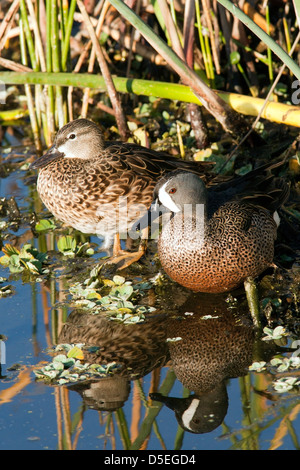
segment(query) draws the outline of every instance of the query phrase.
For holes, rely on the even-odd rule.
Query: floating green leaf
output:
[[[67,235],[68,236],[63,236],[58,239],[57,243],[57,247],[58,249],[63,255],[73,257],[75,256],[76,246],[77,248],[77,244],[76,239],[71,236]]]
[[[8,244],[2,249],[4,256],[0,258],[0,262],[3,266],[8,267],[11,272],[14,273],[22,272],[23,270],[27,270],[33,274],[42,274],[48,272],[45,268],[44,265],[47,259],[47,253],[40,253],[36,248],[29,244],[25,244],[20,250]]]
[[[70,291],[75,301],[75,306],[89,311],[93,314],[97,314],[101,312],[106,312],[111,320],[117,320],[124,323],[135,323],[144,321],[146,313],[154,311],[156,308],[140,305],[135,305],[133,301],[138,295],[139,297],[144,290],[148,289],[153,285],[150,283],[138,283],[134,286],[130,281],[126,281],[124,277],[116,275],[112,279],[101,279],[98,277],[99,271],[91,273],[90,278],[85,280],[83,284],[77,283],[70,287]],[[92,276],[93,281],[89,282]]]
[[[69,235],[66,236],[63,236],[58,239],[57,243],[57,247],[60,252],[65,256],[67,256],[73,258],[76,256],[90,256],[94,254],[94,250],[91,248],[89,243],[85,243],[77,246],[77,242],[75,238]]]
[[[35,230],[38,232],[43,232],[51,230],[53,230],[57,227],[56,226],[53,221],[54,220],[48,219],[41,219],[35,226]]]
[[[281,326],[277,326],[274,330],[270,328],[266,327],[263,330],[263,332],[267,335],[261,339],[265,341],[281,339],[282,337],[287,335],[288,334],[285,329],[285,328]]]
[[[64,385],[70,383],[74,383],[97,377],[98,378],[104,377],[111,374],[121,366],[114,362],[107,364],[96,364],[84,363],[77,359],[79,351],[83,358],[83,351],[84,345],[81,343],[78,344],[61,344],[56,347],[54,351],[60,353],[55,356],[52,361],[45,366],[34,370],[34,373],[37,379],[57,385]],[[89,346],[86,350],[90,350]],[[69,357],[74,355],[77,357]]]

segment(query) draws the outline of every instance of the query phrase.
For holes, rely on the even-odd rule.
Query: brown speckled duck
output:
[[[289,193],[289,185],[281,178],[275,178],[271,172],[272,165],[266,165],[229,182],[206,188],[205,184],[197,175],[180,170],[169,173],[159,181],[155,188],[154,199],[173,215],[163,224],[158,243],[158,253],[163,269],[176,282],[194,291],[212,293],[219,293],[233,290],[249,278],[254,278],[273,264],[274,242],[276,238],[278,217],[277,210],[287,198]],[[280,162],[272,166],[278,166]]]
[[[123,268],[137,260],[145,253],[142,243],[138,253],[126,253],[121,251],[119,234],[126,231],[141,214],[140,209],[147,210],[151,203],[154,186],[159,179],[167,172],[180,167],[203,175],[205,169],[210,169],[212,165],[203,163],[183,161],[172,157],[167,154],[157,152],[135,144],[119,142],[105,142],[100,128],[94,123],[86,119],[77,119],[62,127],[57,134],[53,146],[42,156],[33,163],[32,168],[39,169],[37,186],[38,192],[47,209],[58,219],[84,233],[95,234],[104,238],[104,249],[110,248],[115,238],[114,249],[115,262],[124,259]],[[123,210],[118,208],[124,204]]]

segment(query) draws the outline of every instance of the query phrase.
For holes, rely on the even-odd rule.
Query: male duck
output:
[[[248,278],[254,278],[272,265],[274,253],[274,242],[276,238],[278,218],[276,211],[287,199],[289,192],[289,185],[281,178],[275,178],[269,170],[281,163],[262,167],[232,181],[207,188],[202,180],[196,175],[186,171],[178,170],[169,173],[158,182],[154,191],[154,200],[161,203],[164,210],[168,210],[172,217],[162,218],[162,229],[158,242],[158,252],[163,270],[176,282],[194,291],[212,293],[220,293],[235,289]]]

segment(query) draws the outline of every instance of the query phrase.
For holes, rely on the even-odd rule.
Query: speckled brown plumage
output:
[[[119,375],[137,378],[142,376],[148,373],[155,368],[164,365],[168,361],[169,357],[168,349],[166,341],[166,332],[164,328],[164,317],[148,317],[146,321],[133,325],[125,325],[121,323],[114,322],[105,317],[74,310],[69,316],[60,333],[58,343],[84,343],[84,360],[90,363],[107,364],[115,361],[121,367],[115,372]],[[88,348],[93,346],[99,348],[94,351],[88,351]]]
[[[142,204],[144,210],[150,205],[154,186],[163,174],[176,168],[184,168],[201,173],[212,165],[199,164],[195,162],[188,162],[173,158],[166,154],[156,152],[135,144],[117,142],[105,143],[100,128],[91,121],[84,119],[78,119],[68,124],[59,130],[52,148],[35,162],[31,167],[39,169],[37,188],[42,201],[51,213],[58,219],[84,233],[97,234],[105,237],[105,247],[109,246],[115,233],[127,230],[140,215],[139,209],[136,205]],[[128,217],[125,211],[118,211],[121,198],[126,198]]]
[[[227,302],[225,296],[211,296],[199,293],[191,296],[188,300],[180,309],[181,315],[176,319],[169,318],[166,325],[167,336],[171,338],[181,337],[181,340],[170,342],[169,346],[172,364],[177,377],[186,388],[199,394],[211,391],[228,378],[242,376],[253,361],[253,351],[254,333],[253,324],[247,321],[248,308],[240,302],[234,307]],[[185,315],[186,311],[190,315]]]
[[[265,177],[264,193],[261,187],[260,192],[256,194],[255,178],[251,179],[251,175],[234,182],[206,189],[203,182],[196,176],[186,172],[176,171],[167,175],[156,185],[155,192],[161,202],[163,198],[172,205],[175,212],[167,224],[163,225],[158,244],[158,253],[163,269],[176,282],[194,291],[213,293],[225,292],[236,288],[249,277],[255,278],[272,264],[274,255],[274,243],[277,232],[277,227],[272,214],[284,202],[288,195],[288,186],[281,178]],[[204,210],[196,227],[195,213],[187,215],[183,213],[183,204],[199,204]],[[249,182],[246,192],[244,179]]]

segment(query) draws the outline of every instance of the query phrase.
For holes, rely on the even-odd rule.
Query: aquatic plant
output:
[[[136,300],[143,291],[152,285],[144,283],[140,284],[136,282],[135,286],[131,281],[127,281],[123,276],[116,275],[112,279],[99,279],[95,280],[91,283],[90,279],[95,277],[95,272],[92,271],[91,277],[86,280],[82,283],[78,282],[74,284],[70,287],[70,292],[73,298],[72,304],[77,308],[87,310],[92,314],[98,314],[106,312],[110,320],[119,321],[126,324],[141,322],[145,320],[145,314],[155,311],[154,307],[136,304]]]
[[[84,345],[80,343],[81,344],[60,344],[53,348],[53,354],[59,353],[46,365],[40,368],[35,368],[33,371],[37,379],[45,382],[49,382],[53,385],[63,385],[80,382],[96,378],[106,377],[116,371],[119,367],[115,362],[108,364],[101,365],[97,364],[90,364],[83,361],[83,353]]]
[[[50,271],[44,266],[48,257],[47,253],[41,253],[34,247],[30,244],[23,245],[21,249],[16,248],[9,244],[7,244],[1,249],[4,254],[0,259],[0,263],[4,266],[9,268],[12,273],[18,273],[27,270],[33,274],[44,274]]]

